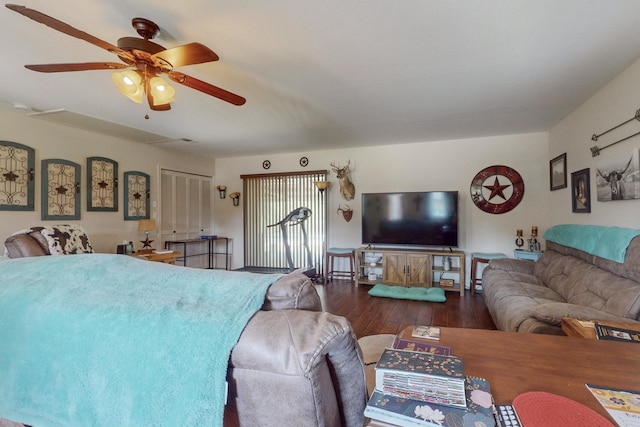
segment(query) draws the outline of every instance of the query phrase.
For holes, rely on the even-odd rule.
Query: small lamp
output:
[[[234,207],[235,206],[239,206],[239,202],[240,194],[239,192],[234,192],[229,195],[229,197],[232,199]]]
[[[157,76],[152,77],[149,81],[147,76],[141,72],[136,70],[127,70],[119,72],[112,73],[112,79],[119,91],[133,101],[141,104],[144,98],[145,88],[148,82],[148,90],[153,100],[153,106],[158,106],[171,103],[176,100],[173,97],[175,93],[175,89],[164,80]]]
[[[226,186],[222,185],[219,185],[216,187],[219,192],[220,198],[223,199],[226,197]]]
[[[151,244],[154,240],[149,240],[149,236],[150,232],[156,230],[156,223],[154,219],[143,219],[138,222],[138,231],[144,232],[146,237],[145,241],[140,242],[144,244],[143,249],[151,248]]]
[[[329,187],[330,183],[329,181],[316,181],[314,183],[320,192],[322,193]]]
[[[149,82],[151,94],[153,98],[154,106],[168,104],[176,100],[173,97],[175,93],[175,89],[172,87],[165,81],[162,78],[155,76]]]
[[[122,94],[126,96],[134,102],[141,103],[143,98],[144,90],[142,83],[142,77],[139,72],[132,70],[126,70],[121,72],[116,72],[112,74],[112,78],[118,89]]]

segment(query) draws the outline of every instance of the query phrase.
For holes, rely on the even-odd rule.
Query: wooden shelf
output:
[[[379,283],[398,286],[421,287],[440,287],[446,291],[458,292],[464,296],[465,270],[465,253],[460,251],[406,249],[364,247],[355,250],[356,262],[356,270],[355,285],[363,284],[372,285]],[[454,279],[454,286],[440,286],[440,278]],[[444,263],[445,258],[449,258],[451,262],[451,267],[445,270]],[[376,280],[368,280],[369,273],[376,273]]]

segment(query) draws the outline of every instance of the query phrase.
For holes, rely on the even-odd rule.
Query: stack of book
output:
[[[422,426],[445,427],[468,425],[495,426],[493,399],[491,395],[489,384],[485,379],[465,375],[462,359],[452,356],[449,347],[427,344],[417,341],[396,339],[393,349],[386,349],[382,354],[376,366],[376,382],[375,389],[368,402],[364,414],[375,422],[369,424],[374,426],[376,421],[401,426]],[[411,351],[406,348],[427,351]]]
[[[376,389],[384,393],[399,397],[409,398],[451,406],[466,408],[465,391],[465,378],[462,359],[450,355],[442,355],[412,351],[385,348],[376,366]]]

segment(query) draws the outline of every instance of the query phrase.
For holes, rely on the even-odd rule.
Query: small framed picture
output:
[[[571,173],[572,203],[572,213],[590,213],[591,211],[590,183],[589,174],[590,168],[588,168]]]
[[[566,157],[566,153],[563,153],[550,161],[549,169],[550,173],[550,191],[561,189],[567,187],[567,172]]]

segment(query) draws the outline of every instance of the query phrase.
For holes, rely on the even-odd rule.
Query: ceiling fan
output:
[[[108,62],[96,62],[26,65],[24,66],[31,70],[45,73],[96,70],[125,70],[113,72],[112,77],[120,92],[134,101],[141,103],[145,96],[150,108],[157,111],[169,111],[175,90],[158,75],[164,74],[172,81],[215,97],[235,105],[242,105],[246,102],[245,98],[175,70],[179,67],[215,61],[219,59],[218,55],[207,47],[199,43],[191,43],[168,49],[151,41],[159,31],[159,27],[152,21],[142,18],[134,18],[131,24],[142,38],[124,37],[119,39],[116,46],[40,12],[20,5],[6,4],[7,8],[70,36],[80,39],[113,53],[124,63]]]

